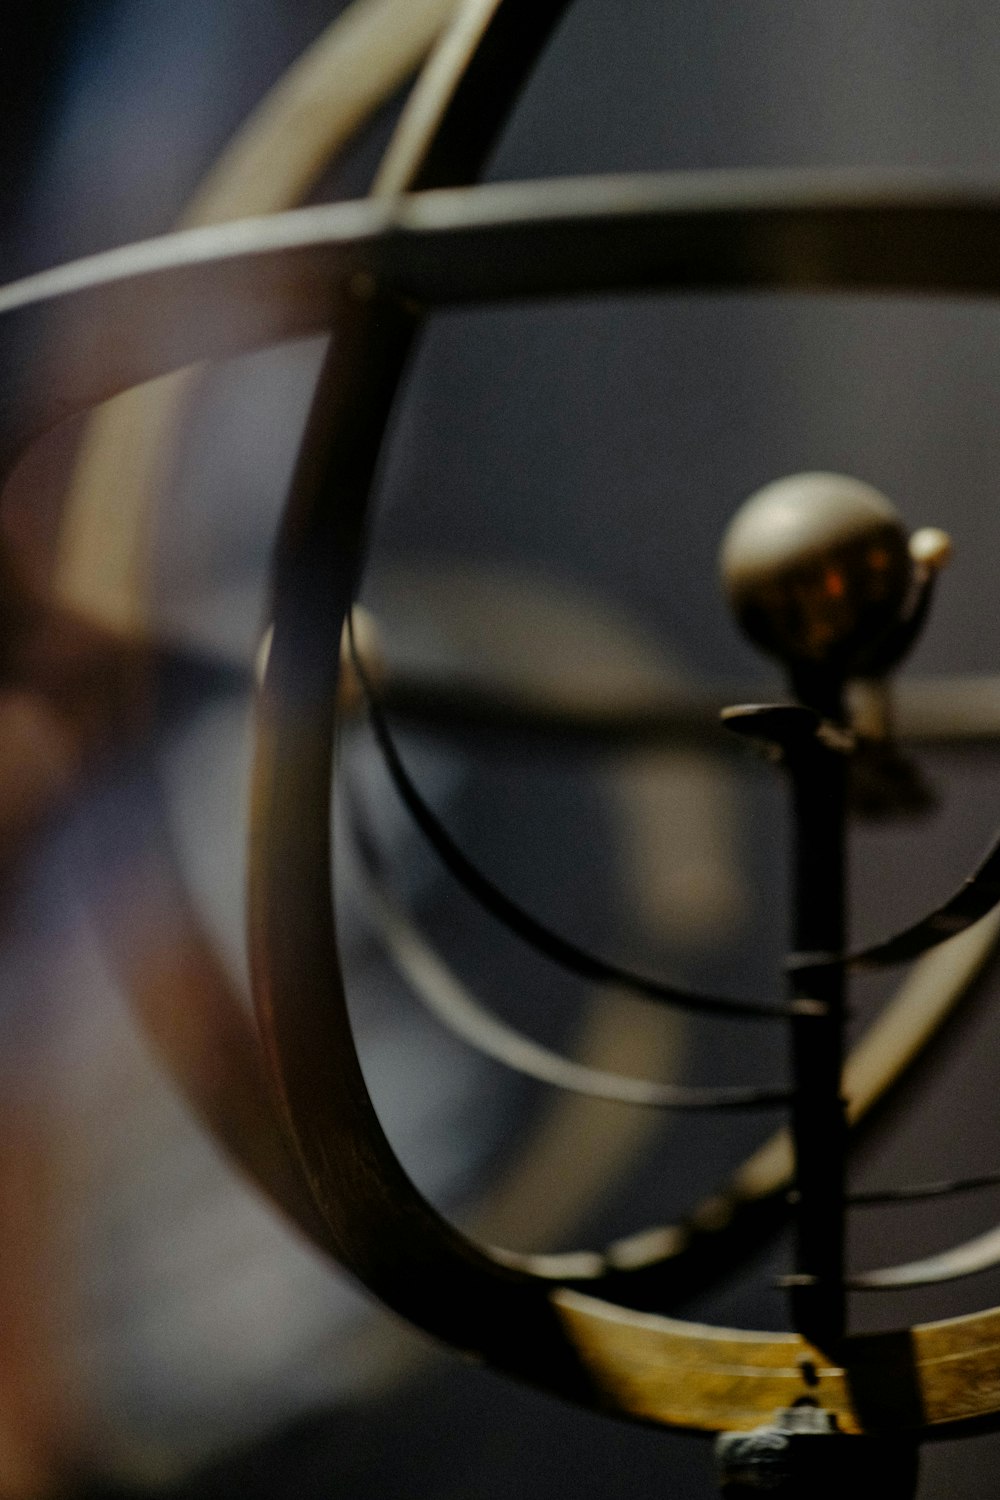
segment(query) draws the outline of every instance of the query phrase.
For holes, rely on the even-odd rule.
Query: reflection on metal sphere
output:
[[[721,550],[721,573],[729,601],[745,632],[764,650],[793,666],[818,666],[849,674],[855,657],[898,623],[903,614],[915,566],[901,519],[889,501],[873,487],[849,477],[827,473],[804,473],[783,478],[761,489],[741,507],[727,529]]]

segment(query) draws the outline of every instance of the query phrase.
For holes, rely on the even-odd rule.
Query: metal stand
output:
[[[794,1325],[813,1342],[832,1352],[845,1331],[846,1305],[844,1290],[844,1206],[847,1127],[841,1080],[843,1057],[845,981],[843,968],[834,966],[796,974],[790,997],[798,1010],[791,1023],[791,1047],[795,1092],[791,1118],[796,1162],[796,1272],[789,1280]],[[789,749],[786,758],[791,781],[793,812],[793,944],[797,954],[837,954],[845,947],[845,812],[848,762],[843,747],[829,744],[819,723],[815,732]]]
[[[906,1440],[881,1436],[848,1436],[837,1431],[833,1417],[813,1406],[800,1406],[777,1412],[773,1422],[746,1433],[723,1434],[716,1440],[715,1455],[723,1500],[766,1494],[774,1500],[843,1500],[847,1495],[877,1495],[880,1500],[913,1500],[918,1476],[918,1452],[916,1446]]]
[[[808,473],[777,482],[752,497],[732,521],[722,548],[722,573],[731,604],[750,638],[785,664],[796,703],[731,709],[723,715],[730,728],[777,745],[790,778],[792,802],[792,925],[791,1052],[794,1086],[791,1124],[795,1151],[795,1272],[787,1277],[794,1327],[836,1361],[846,1332],[845,1253],[846,1102],[842,1096],[846,978],[843,965],[829,961],[846,952],[846,822],[849,756],[855,745],[846,723],[844,691],[852,677],[883,677],[912,644],[925,617],[936,575],[950,550],[944,533],[920,532],[908,540],[893,507],[876,491],[843,476]],[[723,1496],[760,1494],[811,1500],[844,1496],[853,1488],[889,1500],[910,1500],[915,1491],[918,1452],[914,1441],[893,1436],[843,1434],[832,1415],[812,1402],[778,1412],[771,1423],[747,1433],[722,1434],[715,1445]]]

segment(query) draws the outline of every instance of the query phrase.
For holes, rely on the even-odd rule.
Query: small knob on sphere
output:
[[[909,550],[913,561],[929,574],[941,571],[951,559],[953,550],[952,538],[941,529],[934,527],[924,527],[913,533],[909,541]]]
[[[722,578],[730,604],[747,635],[764,650],[794,668],[814,666],[849,675],[854,659],[902,619],[915,565],[901,518],[887,498],[870,486],[851,477],[827,473],[804,473],[781,479],[756,492],[738,511],[724,535],[720,561]]]

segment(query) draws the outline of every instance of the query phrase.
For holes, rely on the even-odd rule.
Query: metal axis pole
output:
[[[823,1349],[834,1348],[845,1332],[846,1304],[844,1285],[846,1106],[842,1093],[846,980],[841,966],[799,970],[791,981],[791,999],[796,1012],[790,1024],[794,1095],[791,1124],[795,1149],[795,1274],[788,1278],[795,1327]],[[846,935],[846,805],[849,760],[843,745],[831,742],[821,723],[813,734],[799,738],[786,751],[792,802],[792,943],[797,956],[843,953]],[[833,722],[842,722],[839,691],[821,696],[796,682],[800,699],[818,712],[826,711]]]

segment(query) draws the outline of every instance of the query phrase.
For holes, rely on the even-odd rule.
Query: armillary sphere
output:
[[[789,666],[791,701],[733,708],[728,725],[777,749],[789,774],[797,839],[796,929],[786,997],[743,1000],[699,995],[613,967],[550,934],[471,866],[426,808],[397,753],[363,649],[353,660],[382,752],[410,808],[443,858],[485,904],[560,963],[634,988],[653,1001],[790,1029],[793,1089],[674,1091],[656,1102],[678,1108],[789,1106],[794,1144],[797,1265],[788,1279],[795,1333],[708,1328],[665,1316],[684,1261],[659,1241],[644,1255],[525,1256],[473,1244],[428,1207],[391,1153],[364,1086],[346,1011],[332,906],[331,787],[344,630],[360,577],[372,482],[402,377],[425,319],[443,307],[639,290],[782,289],[998,296],[1000,285],[1000,194],[941,181],[836,173],[725,172],[470,187],[567,0],[470,0],[444,35],[417,85],[368,201],[192,230],[42,274],[0,292],[1,332],[10,340],[56,339],[65,354],[49,387],[3,391],[9,464],[43,427],[161,373],[313,331],[334,333],[277,548],[269,645],[259,698],[253,817],[250,927],[257,1014],[286,1151],[263,1149],[249,1163],[303,1228],[390,1307],[427,1331],[517,1377],[591,1407],[667,1426],[729,1435],[721,1447],[724,1487],[763,1484],[811,1493],[874,1466],[889,1492],[912,1489],[916,1444],[924,1436],[1000,1419],[1000,1308],[878,1335],[854,1335],[844,1326],[845,1291],[948,1279],[1000,1262],[1000,1233],[913,1265],[848,1275],[843,1264],[845,1092],[853,1085],[842,1058],[845,985],[851,969],[909,962],[988,915],[1000,897],[994,853],[951,901],[901,934],[863,952],[845,952],[842,862],[846,769],[859,741],[842,699],[849,679],[882,679],[916,636],[947,546],[938,532],[906,537],[891,507],[863,484],[816,474],[768,487],[733,521],[723,563],[732,603],[751,635]],[[220,1028],[234,1080],[257,1075],[231,1059],[246,1041]],[[245,1118],[215,1112],[222,1138],[253,1135]],[[784,1179],[773,1162],[758,1169],[771,1188]],[[754,1202],[753,1169],[743,1180],[743,1207]]]

